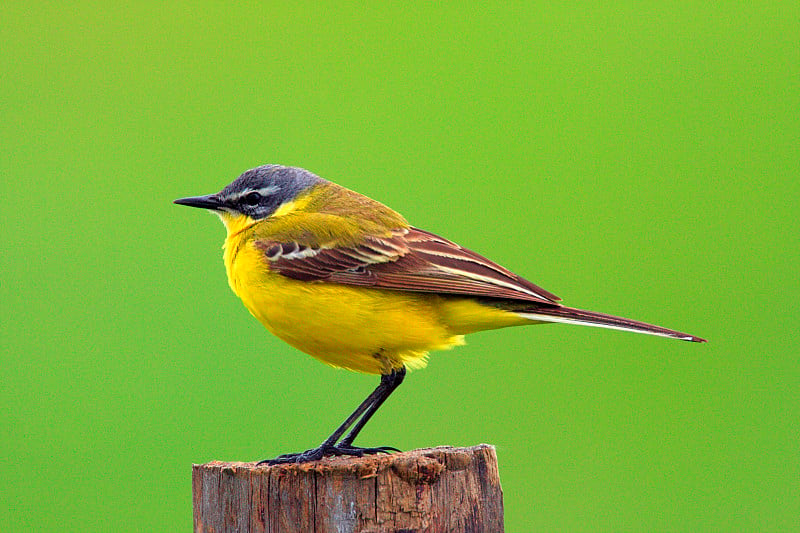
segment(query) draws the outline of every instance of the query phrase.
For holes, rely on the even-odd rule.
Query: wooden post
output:
[[[468,448],[441,447],[360,458],[333,457],[312,463],[255,467],[255,463],[215,461],[193,467],[192,482],[195,532],[287,533],[291,532],[316,533],[429,533],[448,532],[497,533],[503,531],[503,504],[495,450],[493,446],[482,444]]]

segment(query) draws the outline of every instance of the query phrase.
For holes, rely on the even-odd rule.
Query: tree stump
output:
[[[503,531],[503,502],[494,446],[482,444],[468,448],[455,448],[447,446],[359,458],[333,457],[310,463],[256,467],[254,463],[215,461],[193,467],[192,482],[195,532],[344,533],[431,533],[446,532],[497,533]]]

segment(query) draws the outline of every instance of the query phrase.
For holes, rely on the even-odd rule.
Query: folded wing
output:
[[[514,299],[559,306],[558,297],[480,255],[432,233],[413,228],[394,231],[390,237],[365,237],[358,245],[343,247],[332,246],[308,247],[296,242],[257,241],[257,245],[264,253],[272,269],[287,277],[308,282],[319,281],[394,290]]]

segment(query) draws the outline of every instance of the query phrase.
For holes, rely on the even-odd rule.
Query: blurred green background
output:
[[[579,306],[645,320],[710,338],[707,346],[597,329],[553,325],[480,333],[454,351],[434,354],[427,370],[414,372],[363,433],[359,443],[404,448],[492,443],[497,446],[505,497],[507,531],[774,530],[796,529],[800,510],[800,373],[797,325],[800,145],[800,3],[784,3],[514,4],[313,4],[284,7],[219,3],[3,3],[0,9],[0,172],[2,176],[2,376],[0,402],[1,531],[185,531],[191,527],[190,465],[215,459],[254,460],[316,446],[377,383],[377,378],[329,368],[269,336],[228,289],[220,256],[224,230],[215,217],[170,204],[176,197],[215,192],[246,169],[268,162],[299,165],[397,208],[413,223],[483,253]]]

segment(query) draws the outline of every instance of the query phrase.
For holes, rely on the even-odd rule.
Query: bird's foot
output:
[[[269,465],[299,463],[303,463],[315,461],[327,456],[347,456],[362,457],[365,455],[371,455],[383,453],[399,452],[399,450],[393,447],[385,446],[368,448],[356,447],[349,444],[341,444],[339,445],[323,445],[317,448],[296,453],[284,454],[272,459],[263,460],[258,462],[257,466],[265,464]]]

